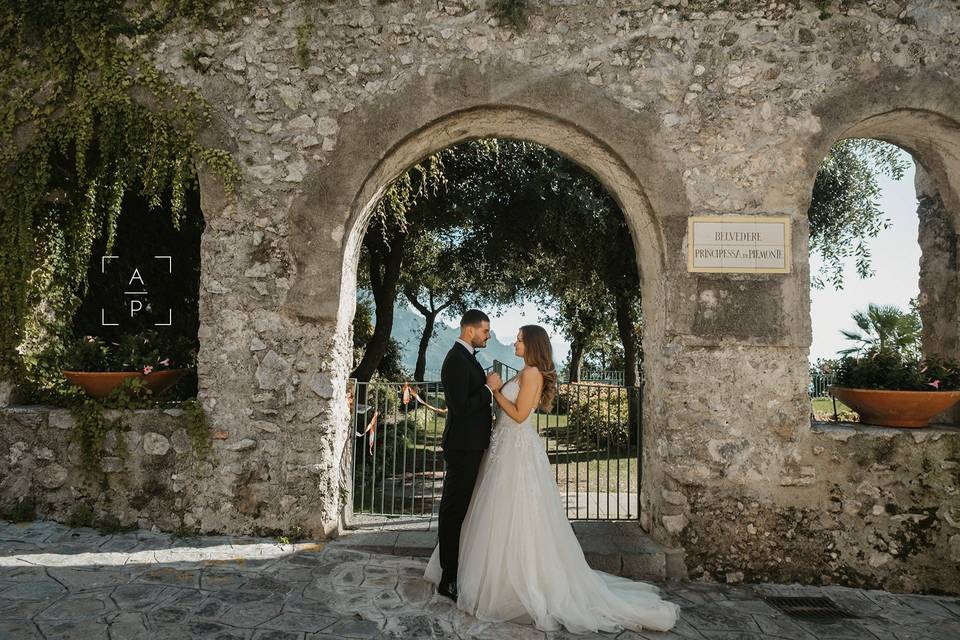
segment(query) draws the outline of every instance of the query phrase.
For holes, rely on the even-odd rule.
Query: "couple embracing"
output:
[[[523,370],[504,384],[496,373],[487,374],[475,358],[475,349],[485,347],[490,331],[489,319],[481,310],[468,310],[461,319],[459,338],[447,355],[440,371],[448,410],[442,441],[446,470],[439,512],[438,544],[426,567],[425,578],[437,585],[437,592],[454,600],[459,608],[485,621],[531,622],[541,630],[557,630],[562,627],[573,633],[648,629],[665,631],[675,625],[680,607],[659,598],[656,586],[590,569],[566,515],[545,449],[532,419],[537,408],[548,411],[557,392],[557,381],[548,334],[537,324],[520,327],[514,351],[524,362]],[[491,428],[496,410],[496,430]]]

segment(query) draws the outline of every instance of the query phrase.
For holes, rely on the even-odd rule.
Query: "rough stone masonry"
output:
[[[369,211],[390,181],[421,157],[459,141],[480,136],[518,137],[548,145],[592,171],[620,202],[637,246],[645,319],[643,524],[660,543],[684,548],[691,575],[731,582],[758,578],[847,583],[905,590],[960,592],[960,432],[948,427],[919,432],[810,425],[807,360],[811,338],[807,210],[817,166],[837,139],[868,136],[896,143],[915,155],[921,203],[921,307],[926,352],[957,356],[957,190],[960,179],[960,8],[945,0],[834,3],[665,0],[552,0],[534,3],[529,29],[521,35],[495,21],[482,1],[421,0],[320,2],[263,1],[229,34],[186,30],[167,37],[155,50],[156,66],[206,96],[218,114],[205,142],[230,149],[245,177],[236,202],[226,200],[215,177],[201,170],[202,205],[207,225],[202,241],[200,395],[219,434],[212,462],[182,468],[172,459],[153,476],[156,496],[172,495],[185,527],[227,533],[303,530],[315,535],[335,535],[349,495],[346,378],[349,372],[358,251]],[[687,217],[702,214],[777,214],[793,219],[790,274],[691,274],[686,267]],[[29,460],[62,455],[22,430],[4,437],[3,473],[23,476],[17,491],[55,491],[59,505],[85,491],[67,480],[67,459],[30,465]],[[130,503],[121,494],[105,507],[143,521],[172,526],[162,501]],[[56,463],[66,484],[46,490],[39,470]],[[139,438],[133,456],[157,458],[159,439]],[[187,49],[198,52],[204,72],[183,62]]]

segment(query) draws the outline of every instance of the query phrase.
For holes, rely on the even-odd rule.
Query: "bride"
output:
[[[493,394],[499,408],[490,447],[484,454],[460,538],[457,606],[484,621],[533,622],[540,630],[551,631],[564,627],[571,633],[651,629],[668,631],[676,622],[680,607],[659,598],[656,586],[590,569],[569,522],[544,448],[532,419],[535,406],[548,411],[556,393],[557,379],[552,360],[552,350],[546,330],[537,325],[524,325],[518,332],[514,353],[524,359],[525,368]],[[428,563],[424,577],[436,585],[442,576],[437,547]]]

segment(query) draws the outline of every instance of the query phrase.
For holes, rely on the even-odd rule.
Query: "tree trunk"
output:
[[[630,299],[625,297],[618,297],[616,303],[616,317],[618,332],[624,352],[624,386],[633,387],[639,385],[639,373],[637,353],[637,343],[635,335],[636,326],[633,316]]]
[[[435,307],[433,292],[428,289],[429,306],[420,302],[417,296],[417,290],[407,285],[404,289],[404,295],[414,308],[424,316],[425,324],[418,348],[418,355],[414,375],[414,381],[424,382],[426,361],[426,354],[435,325],[436,317],[453,303],[452,299],[447,301],[439,307]]]
[[[423,382],[425,378],[426,354],[435,325],[436,311],[425,315],[425,326],[419,343],[417,360],[414,375],[414,380]]]
[[[628,401],[628,437],[630,442],[639,446],[641,429],[642,411],[642,393],[638,369],[637,354],[637,347],[635,335],[635,325],[629,297],[618,296],[616,300],[616,319],[618,332],[624,351],[624,380]]]
[[[406,234],[397,234],[384,254],[371,248],[370,255],[370,280],[374,298],[376,321],[373,334],[364,351],[363,357],[355,370],[351,375],[359,381],[368,382],[376,371],[387,350],[392,331],[395,305],[404,252]]]
[[[581,373],[583,354],[584,349],[582,336],[574,336],[571,342],[570,355],[570,362],[568,372],[568,382],[579,382],[581,377]]]

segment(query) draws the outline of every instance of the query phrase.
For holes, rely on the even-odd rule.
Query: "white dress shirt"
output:
[[[457,337],[456,341],[462,345],[467,349],[469,353],[473,354],[475,350],[473,346],[467,342]],[[489,385],[485,384],[484,385],[490,392],[490,406],[493,407],[493,392]]]

